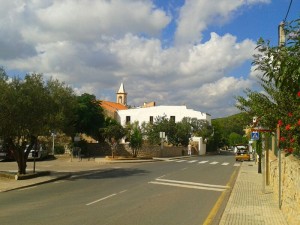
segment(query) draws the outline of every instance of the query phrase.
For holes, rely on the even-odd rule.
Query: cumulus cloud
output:
[[[234,12],[240,8],[240,7],[260,3],[270,3],[271,0],[220,0],[216,1],[198,0],[186,0],[185,5],[180,9],[180,13],[178,21],[178,26],[176,32],[175,41],[177,45],[190,44],[199,43],[202,38],[202,33],[210,24],[217,23],[224,23],[232,17]]]
[[[245,61],[250,60],[254,52],[255,43],[248,39],[240,41],[234,36],[230,34],[220,35],[214,32],[206,42],[201,42],[201,32],[218,19],[229,20],[233,12],[244,5],[259,3],[267,3],[267,0],[230,0],[230,4],[224,0],[215,2],[200,0],[187,0],[180,10],[177,27],[174,35],[177,45],[168,48],[163,45],[162,36],[163,31],[176,18],[154,5],[153,1],[147,0],[84,0],[80,1],[66,0],[2,0],[0,11],[0,64],[7,69],[42,73],[48,77],[52,76],[71,85],[78,94],[86,92],[94,94],[100,99],[115,101],[115,93],[118,89],[121,82],[124,82],[128,96],[128,104],[138,106],[147,101],[155,101],[159,104],[172,105],[186,104],[190,108],[210,113],[214,117],[218,115],[227,115],[234,112],[234,105],[232,96],[253,85],[252,71],[249,78],[240,78],[231,76],[232,71],[242,65]]]

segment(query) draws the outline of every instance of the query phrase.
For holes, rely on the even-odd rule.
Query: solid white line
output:
[[[103,198],[97,200],[89,203],[85,205],[87,206],[91,205],[104,200],[112,197],[118,194],[113,193],[115,194],[112,194]]]
[[[209,162],[207,161],[200,161],[199,164],[203,164]]]
[[[229,165],[229,163],[225,162],[225,163],[220,164],[222,165]]]
[[[210,164],[214,165],[219,163],[215,161],[211,163]]]
[[[185,184],[192,185],[202,186],[213,187],[226,189],[230,187],[227,186],[220,185],[216,185],[201,183],[192,182],[180,181],[174,180],[162,179],[155,179],[158,181],[173,183]]]
[[[199,186],[187,185],[180,184],[170,183],[158,182],[152,181],[154,182],[150,182],[148,183],[157,184],[171,186],[181,187],[195,189],[209,190],[216,191],[225,191],[225,189],[217,188],[203,187]]]
[[[122,190],[124,191],[120,191],[119,194],[121,194],[127,191],[128,190]]]

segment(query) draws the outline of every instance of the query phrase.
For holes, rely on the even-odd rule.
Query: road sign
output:
[[[254,131],[252,132],[251,133],[251,139],[254,140],[259,140],[259,132],[255,131]]]

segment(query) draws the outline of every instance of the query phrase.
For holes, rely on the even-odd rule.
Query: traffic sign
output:
[[[254,140],[259,140],[259,132],[255,131],[254,131],[252,132],[251,133],[251,139]]]

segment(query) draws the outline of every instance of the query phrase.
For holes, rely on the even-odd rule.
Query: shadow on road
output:
[[[99,179],[116,178],[134,176],[141,176],[149,173],[149,171],[143,170],[136,168],[115,168],[111,169],[107,169],[103,171],[95,170],[86,171],[81,173],[76,172],[76,176],[71,177],[70,180],[81,179]]]

